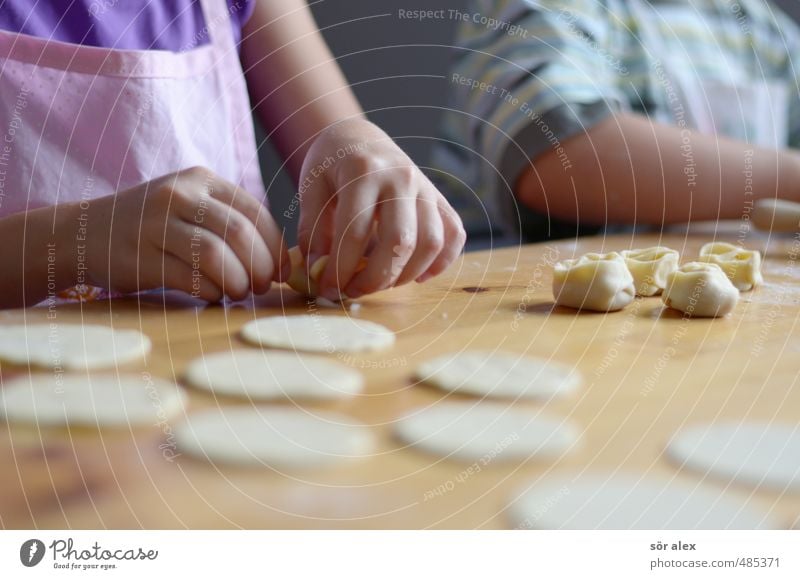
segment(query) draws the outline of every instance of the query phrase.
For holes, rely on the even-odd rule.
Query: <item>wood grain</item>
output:
[[[730,318],[715,320],[688,320],[663,309],[659,297],[639,300],[621,312],[610,314],[581,313],[553,307],[550,292],[551,262],[588,252],[668,244],[690,261],[709,236],[676,235],[596,238],[467,254],[449,272],[423,285],[411,285],[361,299],[359,311],[346,313],[385,324],[399,334],[394,349],[345,360],[366,374],[367,392],[352,400],[304,407],[338,410],[371,425],[379,443],[373,458],[322,470],[278,472],[265,469],[222,468],[173,453],[169,436],[176,421],[137,430],[40,429],[0,423],[0,527],[13,528],[505,528],[504,504],[511,490],[559,475],[574,476],[584,472],[627,472],[685,479],[737,496],[788,525],[800,515],[800,496],[758,491],[682,472],[662,456],[664,443],[681,426],[718,419],[799,421],[800,417],[800,333],[800,267],[796,263],[800,243],[790,238],[749,240],[750,247],[766,250],[765,285],[745,295]],[[413,370],[424,359],[464,348],[498,349],[541,356],[578,366],[586,382],[572,398],[540,405],[525,403],[529,410],[564,417],[582,430],[582,445],[559,461],[506,464],[495,461],[476,469],[405,448],[389,435],[392,421],[409,409],[430,404],[448,396],[411,381]],[[247,347],[236,335],[245,322],[264,315],[304,313],[313,307],[287,289],[277,288],[254,303],[210,307],[170,293],[117,301],[59,306],[57,322],[97,323],[143,330],[155,344],[150,359],[123,369],[178,380],[190,359],[205,353]],[[0,324],[48,322],[46,308],[0,312]],[[190,390],[190,411],[217,403],[240,404]],[[3,381],[25,370],[4,365],[0,370]],[[321,315],[341,315],[335,309],[319,309]]]

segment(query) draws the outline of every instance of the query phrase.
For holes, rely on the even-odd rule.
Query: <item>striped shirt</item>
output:
[[[675,123],[680,112],[661,64],[664,57],[699,80],[739,85],[760,81],[785,81],[789,90],[789,146],[800,145],[800,98],[793,56],[800,57],[800,30],[793,20],[766,0],[630,0],[471,0],[465,12],[460,14],[456,56],[448,78],[451,88],[450,104],[443,118],[442,139],[434,152],[433,166],[440,172],[438,181],[462,214],[469,232],[481,233],[495,227],[533,239],[574,234],[576,225],[554,223],[517,204],[512,191],[518,176],[539,155],[553,150],[565,171],[574,170],[561,144],[618,111],[639,112],[658,122]],[[726,126],[720,133],[748,141],[747,111],[743,113],[741,126]]]

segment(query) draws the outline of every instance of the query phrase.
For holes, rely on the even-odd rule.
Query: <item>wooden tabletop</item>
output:
[[[521,485],[589,472],[626,472],[678,478],[697,483],[703,478],[679,470],[662,455],[666,440],[682,426],[722,419],[800,421],[800,331],[800,242],[792,239],[749,239],[748,246],[769,251],[764,267],[766,283],[743,298],[729,318],[687,320],[663,308],[659,298],[639,299],[624,311],[610,314],[584,313],[553,307],[550,288],[552,263],[590,251],[607,251],[661,244],[677,249],[688,262],[711,235],[605,237],[470,253],[440,277],[422,285],[411,285],[360,299],[361,308],[348,314],[382,323],[397,332],[398,342],[391,350],[354,357],[349,363],[362,370],[367,380],[365,394],[344,402],[307,404],[307,408],[334,409],[371,425],[379,443],[375,455],[354,464],[284,472],[260,468],[220,467],[184,456],[173,458],[164,442],[181,418],[138,430],[41,429],[0,424],[0,527],[9,528],[508,528],[503,508],[509,492]],[[412,382],[413,368],[429,357],[466,348],[496,349],[545,357],[578,366],[585,383],[572,397],[546,404],[546,412],[572,421],[582,432],[582,445],[559,460],[509,464],[496,461],[477,469],[406,448],[391,437],[390,423],[409,409],[433,403],[447,395]],[[148,360],[124,368],[178,381],[189,360],[205,353],[248,347],[236,336],[243,325],[258,316],[305,313],[312,307],[288,289],[277,288],[253,305],[209,306],[171,295],[58,307],[58,322],[96,323],[142,330],[155,345]],[[760,491],[707,479],[702,484],[740,498],[790,526],[800,514],[800,495]],[[0,312],[0,323],[46,321],[46,308]],[[218,403],[210,395],[189,390],[189,411]],[[5,366],[0,371],[3,381],[21,371]],[[337,309],[318,309],[322,315],[342,315]]]

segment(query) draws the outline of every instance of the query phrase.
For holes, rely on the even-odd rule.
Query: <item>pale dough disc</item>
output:
[[[217,353],[203,356],[191,362],[185,373],[186,382],[191,386],[223,395],[246,397],[252,399],[306,398],[313,399],[334,399],[358,394],[363,389],[363,379],[360,373],[340,363],[318,357],[285,352],[259,351],[250,350]]]
[[[535,411],[529,411],[494,403],[450,402],[440,402],[433,406],[415,411],[398,420],[394,425],[395,435],[402,441],[425,451],[447,458],[471,462],[478,460],[485,462],[522,460],[528,458],[557,458],[575,446],[580,436],[576,429],[562,419],[537,416]]]
[[[28,422],[42,426],[53,425],[106,426],[155,425],[183,410],[184,395],[176,384],[144,375],[74,375],[34,374],[6,382],[0,392],[0,416],[11,422]]]
[[[546,399],[571,393],[580,385],[581,379],[578,371],[556,362],[503,352],[479,351],[465,351],[460,353],[444,355],[422,363],[415,374],[419,380],[444,390],[479,396]]]
[[[376,323],[340,316],[298,315],[296,316],[277,316],[258,319],[250,322],[243,327],[241,335],[249,343],[263,346],[314,352],[354,352],[379,350],[391,347],[395,341],[395,336],[392,331]]]
[[[590,475],[582,476],[576,480],[568,478],[552,480],[517,491],[508,505],[508,513],[512,527],[525,529],[612,530],[670,530],[775,529],[778,525],[768,515],[750,507],[746,503],[724,495],[721,491],[667,479],[662,480],[649,477],[642,479],[629,475]]]
[[[106,326],[56,323],[52,325],[48,324],[0,326],[0,359],[18,365],[31,365],[50,368],[77,369],[111,367],[143,358],[151,350],[151,342],[146,336],[135,330],[112,329]]]
[[[245,466],[260,465],[275,467],[307,467],[320,466],[340,461],[368,456],[373,451],[373,440],[368,428],[344,416],[332,413],[319,413],[315,415],[293,408],[226,407],[203,411],[190,415],[188,420],[175,428],[176,443],[179,449],[190,454],[213,462]]]
[[[667,455],[676,463],[701,474],[739,482],[756,487],[767,487],[782,491],[786,489],[800,492],[800,431],[796,426],[788,424],[742,423],[721,423],[721,424],[697,426],[685,429],[673,437],[666,449]]]

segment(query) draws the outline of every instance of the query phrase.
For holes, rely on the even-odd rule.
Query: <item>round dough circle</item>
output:
[[[146,336],[136,330],[116,329],[99,325],[64,324],[59,323],[52,326],[48,324],[20,325],[4,326],[0,328],[0,359],[19,365],[31,365],[48,368],[79,369],[111,367],[143,358],[151,350],[151,342]]]
[[[390,347],[395,343],[395,336],[392,331],[378,324],[364,320],[357,320],[342,316],[298,315],[296,316],[277,316],[258,319],[250,322],[243,327],[241,335],[248,342],[256,345],[313,352],[355,352],[381,350]]]
[[[309,356],[300,356],[295,353],[247,350],[210,354],[196,359],[189,364],[185,373],[186,382],[193,387],[213,392],[222,395],[237,396],[260,400],[304,398],[327,400],[359,394],[363,388],[363,378],[359,372],[339,363],[321,357]]]
[[[175,439],[179,449],[190,454],[213,462],[245,466],[252,465],[266,465],[276,467],[308,467],[326,465],[337,461],[368,456],[373,450],[372,436],[366,427],[344,416],[332,413],[319,413],[313,416],[301,410],[290,408],[224,407],[194,413],[183,423],[175,428]]]
[[[800,490],[800,430],[795,426],[787,424],[747,423],[722,423],[688,428],[678,433],[667,445],[666,454],[677,464],[702,474],[738,482],[756,487],[767,487],[777,490]]]
[[[577,430],[564,420],[537,416],[531,412],[494,403],[442,402],[409,414],[397,421],[394,426],[395,435],[402,441],[425,451],[447,458],[469,462],[480,460],[485,462],[522,460],[530,457],[541,458],[557,458],[572,448],[580,438]]]
[[[508,509],[511,524],[516,528],[588,530],[600,529],[613,530],[666,530],[775,529],[777,525],[768,515],[751,508],[744,502],[722,495],[720,491],[666,479],[662,480],[649,477],[642,479],[629,475],[590,475],[581,476],[577,481],[567,478],[553,480],[528,488],[520,489],[509,502]]]
[[[136,375],[73,375],[35,374],[8,381],[0,392],[0,416],[11,422],[26,422],[46,426],[78,425],[95,427],[102,426],[154,425],[182,411],[185,396],[176,384],[152,377]]]
[[[479,351],[466,351],[458,353],[443,355],[421,364],[415,373],[419,380],[444,390],[479,396],[518,398],[547,399],[568,394],[576,390],[581,382],[579,373],[570,367],[552,361],[503,352]]]

